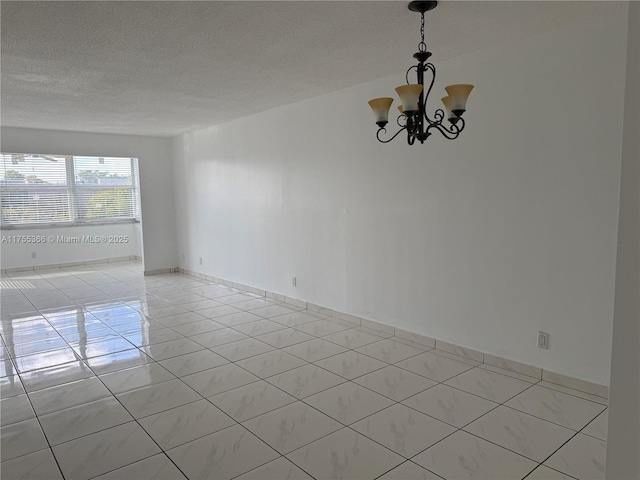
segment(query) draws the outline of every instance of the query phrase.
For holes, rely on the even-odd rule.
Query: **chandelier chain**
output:
[[[420,29],[421,35],[421,41],[418,46],[420,52],[425,52],[426,50],[425,38],[424,31],[425,22],[424,17],[424,12],[421,12],[421,31]]]

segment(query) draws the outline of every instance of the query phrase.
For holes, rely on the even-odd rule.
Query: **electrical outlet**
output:
[[[203,260],[201,256],[199,259],[199,264],[202,265],[203,265]]]
[[[547,349],[549,348],[549,334],[545,332],[539,331],[538,330],[537,343],[538,348]]]
[[[31,258],[34,259],[36,258],[36,252],[32,252],[31,254]]]
[[[292,278],[292,286],[295,287],[297,286],[297,279],[294,275]]]

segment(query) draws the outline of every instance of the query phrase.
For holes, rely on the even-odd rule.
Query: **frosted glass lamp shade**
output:
[[[401,85],[395,89],[401,100],[404,114],[408,116],[417,113],[419,109],[418,105],[419,97],[423,89],[423,85],[418,84]]]
[[[465,112],[466,108],[466,102],[469,95],[474,86],[469,84],[458,84],[445,87],[445,88],[450,98],[450,108],[452,113],[459,117]]]
[[[400,106],[397,106],[397,108],[401,115],[404,115],[404,110],[402,105],[398,105]]]
[[[389,111],[390,107],[393,102],[393,98],[387,97],[379,98],[373,99],[368,102],[374,114],[376,123],[381,129],[388,123],[388,119]]]
[[[446,116],[446,117],[450,122],[454,124],[458,121],[458,117],[451,111],[451,97],[447,96],[448,97],[443,97],[441,100],[445,108]]]

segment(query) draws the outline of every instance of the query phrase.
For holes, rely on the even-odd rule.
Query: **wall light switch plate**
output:
[[[538,330],[537,345],[539,348],[548,349],[549,347],[549,334],[545,332],[539,331]]]

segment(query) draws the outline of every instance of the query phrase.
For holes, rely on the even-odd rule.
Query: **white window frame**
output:
[[[131,189],[133,193],[133,207],[134,217],[128,218],[101,218],[94,220],[79,218],[78,213],[78,201],[77,186],[75,178],[75,168],[74,157],[88,157],[101,158],[94,155],[59,155],[37,154],[24,154],[20,153],[19,155],[52,156],[65,158],[66,179],[67,184],[60,187],[66,189],[68,198],[68,202],[71,221],[26,223],[13,223],[7,224],[3,222],[0,214],[0,230],[34,229],[98,225],[140,223],[141,219],[139,172],[138,159],[134,157],[111,157],[114,158],[130,158],[132,185],[124,186]],[[0,152],[0,155],[11,155],[16,153]],[[1,182],[0,189],[6,188]]]

